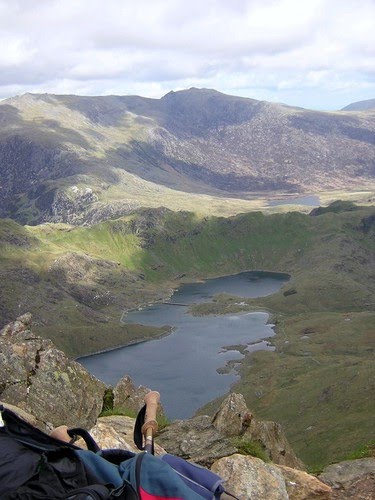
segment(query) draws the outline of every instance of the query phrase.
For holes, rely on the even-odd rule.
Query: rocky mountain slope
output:
[[[166,206],[172,208],[199,206],[215,206],[223,212],[225,203],[231,203],[232,214],[240,209],[235,200],[243,199],[242,212],[250,195],[277,191],[302,193],[331,189],[350,189],[374,186],[375,115],[373,110],[362,112],[319,112],[222,94],[213,90],[191,88],[185,91],[171,92],[159,100],[132,96],[87,97],[27,94],[0,102],[0,194],[2,201],[0,215],[12,217],[22,222],[60,221],[83,224],[125,214],[140,206]],[[223,203],[223,196],[230,200]]]
[[[351,498],[370,499],[373,491],[375,459],[371,457],[358,460],[351,460],[330,466],[318,477],[305,473],[303,465],[294,453],[286,439],[280,426],[274,422],[259,421],[251,413],[240,394],[230,394],[212,418],[208,416],[197,417],[184,421],[177,421],[166,426],[156,438],[155,454],[169,452],[210,468],[224,479],[226,489],[240,499],[299,500],[319,499],[323,500]],[[50,342],[35,335],[31,328],[31,316],[27,314],[6,326],[0,333],[0,399],[2,403],[45,432],[49,432],[55,427],[63,424],[69,427],[84,427],[90,429],[92,435],[102,448],[120,448],[137,452],[132,437],[135,419],[122,415],[99,417],[105,394],[112,392],[117,413],[139,410],[143,403],[143,397],[148,390],[142,387],[137,389],[126,376],[115,388],[107,388],[77,363],[70,360]],[[77,445],[84,446],[82,439]]]

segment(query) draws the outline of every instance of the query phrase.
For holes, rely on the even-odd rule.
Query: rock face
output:
[[[327,500],[331,498],[331,488],[314,477],[304,472],[285,467],[280,467],[272,464],[268,464],[257,458],[235,454],[229,457],[225,457],[217,461],[212,465],[211,470],[219,475],[226,480],[225,486],[226,490],[240,499],[265,500],[293,500],[322,499]]]
[[[244,439],[248,439],[257,442],[261,445],[269,459],[274,463],[304,470],[304,465],[300,459],[295,454],[287,440],[280,424],[270,421],[260,421],[253,419],[244,435]]]
[[[57,350],[49,340],[45,340],[34,335],[30,329],[31,315],[28,314],[18,318],[15,322],[8,325],[0,332],[0,400],[15,405],[29,412],[39,420],[50,424],[54,427],[63,424],[73,427],[79,426],[89,428],[94,424],[102,408],[105,385],[87,372],[81,365],[68,359],[62,351]]]
[[[209,466],[217,459],[234,453],[238,450],[232,444],[229,439],[226,438],[212,425],[210,416],[200,416],[184,421],[176,421],[163,430],[157,439],[157,443],[167,450],[168,453],[174,454],[193,461],[204,466]]]
[[[371,500],[375,499],[375,458],[369,458],[350,460],[328,466],[319,477],[319,479],[333,488],[333,498],[342,499]]]
[[[137,413],[141,409],[144,404],[144,396],[149,392],[148,388],[141,386],[137,388],[134,384],[129,376],[125,376],[117,383],[113,391],[114,397],[113,406],[116,408],[122,408],[132,412]]]

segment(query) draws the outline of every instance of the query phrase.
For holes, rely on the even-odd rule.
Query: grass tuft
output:
[[[237,449],[239,454],[245,455],[249,455],[260,459],[266,462],[271,462],[265,450],[261,444],[257,441],[250,440],[246,440],[242,438],[233,438],[233,444]]]

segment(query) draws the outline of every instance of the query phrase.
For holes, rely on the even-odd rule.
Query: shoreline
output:
[[[170,327],[169,329],[157,335],[151,337],[147,337],[136,339],[130,341],[125,344],[122,344],[118,346],[110,347],[96,351],[92,353],[81,355],[72,359],[79,363],[79,359],[86,358],[97,355],[113,351],[134,345],[140,344],[146,342],[163,338],[173,333],[175,329],[174,327]]]
[[[137,307],[122,312],[120,319],[120,324],[124,325],[128,324],[122,320],[125,315],[132,312],[140,311],[144,308],[159,304],[171,299],[177,290],[182,286],[188,284],[203,283],[209,280],[213,280],[246,273],[263,273],[279,277],[287,277],[287,282],[292,278],[289,273],[265,270],[248,270],[250,269],[232,273],[204,277],[197,277],[194,279],[180,282],[175,288],[171,288],[170,292],[162,299],[155,302],[149,302],[141,304]],[[172,325],[167,331],[149,337],[145,337],[132,340],[120,345],[112,346],[89,353],[77,356],[72,360],[80,362],[77,360],[116,350],[149,341],[160,339],[173,333],[175,329]],[[268,318],[266,324],[269,324],[272,319],[273,312],[263,308],[260,309],[253,306],[250,309],[239,312],[239,314],[254,313],[258,312],[268,314]],[[195,304],[187,304],[186,307],[190,308]],[[210,316],[210,314],[206,314],[205,316]],[[229,312],[224,314],[230,314]],[[280,288],[284,285],[282,284]]]

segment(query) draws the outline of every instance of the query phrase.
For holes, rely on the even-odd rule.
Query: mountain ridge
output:
[[[375,99],[368,99],[366,100],[358,101],[350,104],[341,109],[341,111],[366,111],[375,109]]]
[[[294,193],[315,192],[332,189],[373,188],[375,176],[375,112],[319,112],[224,94],[210,89],[190,89],[170,93],[159,99],[130,96],[87,97],[26,94],[0,103],[0,134],[1,194],[5,202],[0,215],[12,217],[21,222],[33,224],[46,221],[72,222],[72,213],[81,215],[84,222],[88,212],[95,211],[99,214],[97,222],[104,219],[112,210],[117,217],[141,206],[158,206],[162,204],[173,209],[179,206],[189,209],[189,198],[209,196],[205,204],[222,204],[222,199],[243,201],[243,207],[254,194],[275,192]],[[93,195],[87,197],[87,188]]]

